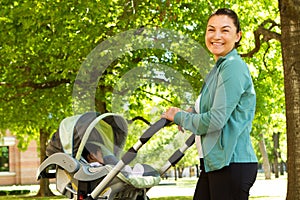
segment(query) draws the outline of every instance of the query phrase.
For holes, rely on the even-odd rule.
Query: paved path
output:
[[[287,183],[286,179],[274,179],[270,180],[266,180],[258,179],[253,186],[250,191],[250,196],[257,197],[261,197],[258,199],[263,199],[263,197],[267,197],[264,199],[273,200],[284,200],[286,196],[287,187]],[[168,196],[193,196],[194,190],[194,188],[177,187],[175,183],[174,185],[162,185],[156,186],[150,189],[147,194],[150,198]]]
[[[267,200],[285,200],[286,193],[287,189],[287,182],[286,178],[282,178],[278,179],[273,178],[270,180],[264,180],[261,176],[255,183],[250,192],[250,196],[257,197],[261,197],[258,199],[262,200],[266,199]],[[194,186],[190,186],[186,187],[182,186],[177,186],[175,181],[167,181],[162,180],[161,184],[150,189],[147,194],[151,198],[169,196],[193,196],[194,190]],[[16,189],[28,189],[32,191],[30,192],[38,191],[40,185],[33,185],[29,186],[25,185],[23,186],[0,186],[0,190],[7,190],[8,188],[13,190]],[[55,190],[55,185],[51,183],[50,187],[56,194],[60,194]],[[196,182],[196,178],[195,179]]]

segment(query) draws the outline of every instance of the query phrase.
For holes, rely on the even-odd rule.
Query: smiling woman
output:
[[[218,60],[219,57],[227,55],[235,46],[240,40],[241,38],[241,31],[235,26],[234,22],[231,17],[222,15],[214,15],[209,19],[207,27],[205,39],[206,45],[209,50],[214,56],[215,60]]]
[[[209,19],[207,23],[207,27],[206,31],[205,38],[206,45],[210,52],[215,56],[215,60],[217,60],[219,56],[224,56],[230,52],[233,48],[237,48],[242,37],[241,27],[236,13],[226,11],[226,9],[220,9],[214,13]]]
[[[215,65],[206,78],[198,98],[194,106],[186,111],[182,111],[180,108],[172,107],[166,110],[162,117],[174,122],[182,128],[188,130],[196,134],[196,143],[199,154],[201,172],[196,187],[193,200],[207,199],[214,200],[230,200],[234,199],[239,200],[248,200],[250,189],[255,181],[257,172],[257,159],[250,138],[250,134],[255,111],[256,101],[256,96],[251,76],[248,67],[237,52],[236,47],[238,47],[241,36],[241,32],[237,14],[232,10],[223,8],[218,10],[209,17],[207,24],[205,38],[206,45],[209,51],[213,54],[215,61]]]

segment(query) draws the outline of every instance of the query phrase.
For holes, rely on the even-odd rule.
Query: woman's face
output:
[[[240,40],[241,36],[241,32],[237,32],[237,28],[234,24],[232,19],[229,17],[225,15],[215,15],[210,18],[208,22],[206,30],[205,39],[206,45],[209,50],[214,56],[215,60],[217,60],[220,56],[224,56],[230,52],[234,47],[236,42]]]

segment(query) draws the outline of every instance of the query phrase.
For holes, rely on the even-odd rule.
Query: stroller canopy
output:
[[[100,147],[103,153],[107,154],[111,153],[118,158],[120,157],[120,153],[123,149],[127,136],[128,129],[126,120],[122,116],[115,114],[111,113],[107,113],[100,115],[100,113],[94,112],[89,112],[84,114],[68,117],[61,121],[60,125],[57,131],[53,136],[50,142],[47,147],[46,151],[46,155],[49,156],[53,154],[58,152],[62,152],[66,153],[79,160],[86,145],[86,144],[91,143],[96,145]]]

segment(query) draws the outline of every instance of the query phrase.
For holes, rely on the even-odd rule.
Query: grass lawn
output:
[[[67,200],[66,198],[60,196],[52,197],[47,197],[40,198],[42,197],[25,196],[0,196],[0,200],[7,200],[9,198],[16,200],[50,200],[54,199]],[[155,198],[151,198],[151,200],[192,200],[192,197],[190,196],[186,196],[188,197],[165,197]],[[275,200],[274,198],[270,197],[250,197],[250,199],[248,200]],[[278,199],[276,198],[276,200],[280,200]]]
[[[15,200],[49,200],[56,199],[67,200],[66,198],[62,197],[49,197],[45,198],[47,197],[40,198],[42,197],[37,198],[39,197],[26,196],[28,197],[23,196],[25,197],[17,196],[0,196],[0,200],[6,200],[9,198],[7,197],[12,198]],[[159,198],[151,198],[151,200],[190,200],[193,198],[191,197],[163,197]]]

